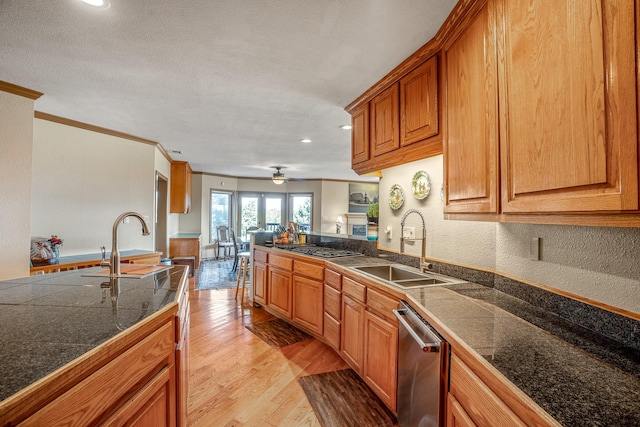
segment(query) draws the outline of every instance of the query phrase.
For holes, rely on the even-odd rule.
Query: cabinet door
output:
[[[476,425],[471,419],[456,399],[450,394],[448,394],[447,415],[447,427],[476,427]]]
[[[293,320],[308,330],[322,337],[323,329],[323,282],[314,280],[296,275],[293,275]]]
[[[187,162],[179,161],[173,161],[171,164],[170,201],[170,213],[189,213],[191,209],[191,175],[192,171],[190,166]]]
[[[401,146],[405,146],[438,134],[437,70],[436,57],[433,57],[400,80],[400,110],[401,114],[400,137]]]
[[[352,129],[351,133],[352,137],[352,165],[364,162],[370,159],[369,118],[369,105],[368,103],[350,113],[352,114]]]
[[[256,262],[254,258],[253,274],[253,278],[252,282],[253,286],[253,297],[254,301],[263,304],[267,303],[267,265],[261,262]]]
[[[364,339],[364,380],[389,408],[396,411],[397,370],[398,330],[396,326],[367,311],[365,314]]]
[[[373,156],[377,156],[397,149],[399,148],[399,95],[398,84],[394,84],[371,100],[370,105],[371,124],[370,133]]]
[[[182,316],[178,320],[181,331],[179,341],[176,347],[176,371],[177,379],[176,383],[177,387],[177,426],[186,426],[189,388],[189,376],[190,371],[189,356],[190,330],[190,305],[187,295],[186,308]]]
[[[446,83],[445,125],[443,139],[445,186],[446,195],[445,213],[497,213],[499,208],[498,200],[499,172],[498,161],[497,78],[494,10],[492,6],[493,2],[488,2],[464,30],[445,44],[442,54],[443,60],[443,72]]]
[[[498,5],[498,38],[500,58],[504,60],[504,66],[499,69],[502,184],[502,212],[573,212],[638,210],[638,182],[636,84],[634,2],[626,0],[561,1],[529,0],[526,7],[511,1],[499,0]]]
[[[267,298],[268,302],[267,306],[274,311],[290,319],[292,316],[292,273],[285,271],[269,267],[268,272],[268,291]]]
[[[347,295],[343,295],[342,302],[341,347],[341,354],[343,358],[358,374],[363,375],[364,328],[364,305],[354,300]]]

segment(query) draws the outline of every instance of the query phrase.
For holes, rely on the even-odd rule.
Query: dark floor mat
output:
[[[245,326],[252,332],[272,347],[279,348],[312,338],[310,335],[296,328],[285,321],[280,319],[275,319]]]
[[[304,391],[313,409],[321,424],[325,427],[343,426],[374,427],[389,427],[397,425],[397,419],[393,414],[352,369],[347,369],[302,377],[298,380]]]

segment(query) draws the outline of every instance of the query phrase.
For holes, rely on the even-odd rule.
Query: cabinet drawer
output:
[[[335,319],[340,320],[341,316],[341,292],[335,289],[330,286],[325,284],[324,287],[324,311],[329,314]]]
[[[292,259],[282,257],[275,255],[272,254],[269,258],[269,266],[271,267],[275,267],[288,271],[292,271],[293,261]]]
[[[321,281],[324,279],[324,266],[298,261],[300,260],[294,260],[293,267],[295,273],[299,274]]]
[[[391,310],[398,308],[398,300],[388,296],[374,289],[369,288],[367,292],[367,306],[369,310],[397,325],[396,319]]]
[[[459,403],[466,413],[473,421],[477,425],[483,425],[500,426],[504,425],[513,426],[524,426],[526,425],[468,366],[457,357],[455,353],[452,352],[450,366],[450,393]]]
[[[338,290],[341,290],[341,274],[334,271],[333,270],[325,269],[324,275],[324,279],[325,283]]]
[[[268,259],[268,254],[265,252],[254,250],[254,260],[257,261],[267,263]]]
[[[360,284],[346,277],[343,277],[342,284],[342,292],[346,295],[350,295],[353,299],[363,303],[365,303],[366,291],[366,286]]]
[[[332,346],[335,350],[339,350],[340,340],[340,322],[328,314],[324,312],[324,336],[328,344]]]

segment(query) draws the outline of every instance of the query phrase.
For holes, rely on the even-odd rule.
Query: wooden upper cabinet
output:
[[[376,96],[370,102],[370,114],[371,124],[370,133],[372,153],[374,157],[400,148],[399,129],[399,93],[398,84],[394,84]]]
[[[445,213],[497,213],[499,208],[499,196],[498,105],[494,8],[489,1],[468,24],[445,44],[442,51],[444,77],[446,81],[446,99],[444,135],[443,139],[445,188],[446,192]]]
[[[180,161],[173,161],[171,164],[170,209],[170,213],[189,213],[191,210],[191,178],[192,170],[188,162]]]
[[[501,0],[497,6],[498,38],[500,57],[504,62],[499,69],[502,184],[502,212],[581,212],[638,210],[638,158],[634,2],[626,0],[560,1],[529,0],[525,8],[513,1]],[[453,163],[461,152],[454,152]],[[449,88],[460,82],[449,82]]]
[[[352,166],[361,163],[370,159],[369,120],[369,104],[365,102],[365,104],[352,112]]]
[[[420,141],[438,134],[438,107],[437,64],[435,55],[400,80],[400,145],[405,146]]]

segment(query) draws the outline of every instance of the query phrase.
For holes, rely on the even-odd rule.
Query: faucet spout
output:
[[[400,253],[404,253],[404,245],[405,241],[404,232],[404,227],[406,218],[411,214],[415,213],[420,217],[422,224],[422,238],[416,238],[411,240],[421,240],[421,247],[420,270],[423,271],[427,270],[429,265],[426,261],[426,223],[423,214],[419,210],[415,209],[410,209],[406,211],[401,220],[401,226],[400,249]]]
[[[109,264],[111,278],[120,276],[120,255],[118,247],[118,229],[121,222],[127,217],[135,217],[141,222],[142,228],[142,235],[146,236],[150,234],[150,230],[146,221],[142,215],[135,212],[126,212],[118,216],[113,225],[112,234],[112,247]]]

